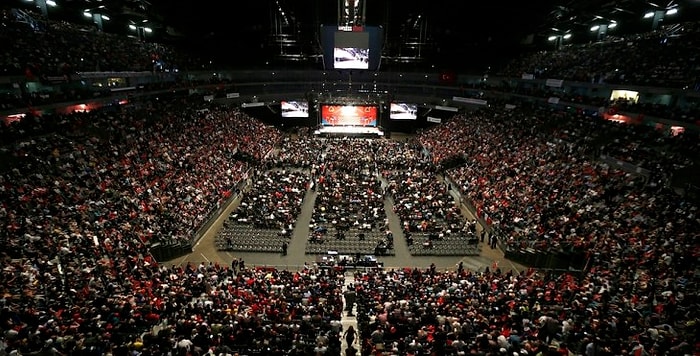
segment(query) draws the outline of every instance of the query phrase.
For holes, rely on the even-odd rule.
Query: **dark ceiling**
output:
[[[643,14],[651,10],[678,7],[679,13],[666,19],[666,23],[674,21],[699,21],[700,0],[678,0],[660,3],[644,0],[522,0],[468,1],[440,0],[403,2],[386,0],[369,0],[366,9],[366,24],[382,26],[385,32],[384,57],[419,58],[421,63],[452,67],[464,65],[486,68],[525,49],[546,48],[549,35],[569,32],[573,34],[571,41],[588,42],[596,39],[589,29],[592,25],[613,21],[619,22],[617,28],[607,34],[616,35],[649,31],[651,27],[650,21],[642,19]],[[53,0],[59,5],[49,9],[49,17],[81,22],[90,25],[90,20],[82,16],[83,10],[101,11],[109,16],[111,20],[104,23],[104,31],[129,33],[128,24],[153,28],[147,40],[184,44],[206,56],[231,58],[231,54],[240,61],[280,57],[280,53],[311,55],[319,51],[319,29],[321,24],[330,25],[337,24],[339,2],[331,0],[260,0],[256,1],[186,0]],[[26,0],[15,0],[13,6],[28,8],[33,5]],[[280,39],[284,39],[286,48],[282,48]]]
[[[403,43],[422,43],[420,56],[429,56],[438,63],[473,60],[465,57],[489,56],[492,52],[511,48],[529,33],[537,30],[538,24],[544,21],[551,7],[548,1],[533,1],[529,6],[522,6],[526,1],[501,2],[436,0],[420,2],[404,2],[385,0],[372,0],[367,2],[366,15],[366,24],[384,27],[386,55],[406,57],[417,56],[419,51],[415,48],[407,48]],[[292,33],[300,43],[318,44],[319,28],[321,24],[332,25],[338,23],[338,1],[320,0],[266,0],[246,3],[245,8],[233,8],[222,11],[213,11],[219,2],[215,0],[204,0],[177,7],[168,6],[168,1],[153,0],[152,4],[159,7],[165,21],[201,42],[203,37],[211,37],[213,41],[234,47],[241,45],[248,49],[258,49],[268,43],[270,35],[279,32]],[[279,17],[278,6],[283,10],[288,21],[288,28],[275,27],[275,19]]]

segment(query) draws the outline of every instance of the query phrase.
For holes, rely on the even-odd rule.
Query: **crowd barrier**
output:
[[[601,154],[598,158],[601,161],[613,167],[616,167],[627,172],[643,176],[648,181],[651,175],[651,171],[628,162],[617,159],[613,157]]]
[[[186,255],[192,252],[193,245],[188,242],[177,244],[167,244],[155,243],[150,246],[149,250],[152,256],[156,261],[160,262],[172,260]]]
[[[523,249],[518,249],[506,248],[504,251],[504,257],[510,260],[529,267],[540,269],[575,271],[581,271],[585,269],[587,259],[584,253],[550,252],[541,251],[529,248]]]

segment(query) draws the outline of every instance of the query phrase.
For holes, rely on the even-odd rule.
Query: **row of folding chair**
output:
[[[434,244],[432,248],[427,248],[420,244],[415,244],[410,246],[409,247],[409,253],[414,256],[476,256],[480,255],[481,249],[478,245],[468,245],[456,246],[438,245]]]
[[[354,255],[358,254],[365,255],[373,255],[376,253],[375,246],[367,247],[352,247],[346,246],[335,248],[328,246],[324,244],[307,244],[305,247],[305,254],[312,254],[310,255],[319,254],[326,254],[330,251],[335,251],[341,255]],[[396,252],[392,249],[388,249],[381,254],[383,255],[394,256]]]
[[[282,235],[279,230],[263,229],[250,228],[243,226],[229,226],[231,227],[220,230],[215,239],[215,243],[218,250],[227,251],[262,252],[276,252],[281,251],[283,243],[288,242],[290,238]]]

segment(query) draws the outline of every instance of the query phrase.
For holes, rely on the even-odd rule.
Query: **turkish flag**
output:
[[[440,82],[447,83],[454,83],[456,80],[456,73],[452,71],[444,71],[439,74],[440,76],[439,78]]]

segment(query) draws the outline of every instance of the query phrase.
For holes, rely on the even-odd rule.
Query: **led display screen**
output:
[[[417,120],[417,105],[408,103],[390,103],[390,119],[397,120]]]
[[[337,26],[326,25],[322,25],[321,30],[321,43],[323,51],[323,61],[325,69],[354,70],[377,70],[380,66],[383,41],[383,28],[378,26],[364,26],[359,29],[341,29]]]
[[[305,118],[309,117],[308,106],[308,102],[304,101],[297,101],[292,100],[288,101],[281,101],[281,117],[286,118]]]
[[[375,127],[377,126],[378,106],[361,105],[343,105],[323,104],[321,107],[321,113],[322,125],[327,126],[370,126]]]
[[[369,69],[369,48],[351,48],[334,48],[334,69]]]

